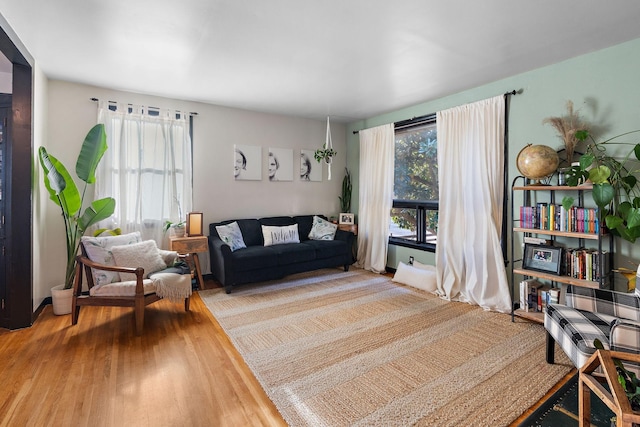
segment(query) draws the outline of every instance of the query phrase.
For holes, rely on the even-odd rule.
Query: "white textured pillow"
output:
[[[309,239],[314,240],[334,240],[335,234],[338,227],[337,225],[325,220],[318,216],[314,216],[312,228],[308,236]]]
[[[397,269],[392,281],[407,285],[433,293],[437,290],[437,278],[435,270],[417,268],[400,262],[398,265]],[[423,266],[430,267],[423,264]]]
[[[267,246],[290,243],[300,243],[297,223],[289,226],[262,226],[262,230],[264,241],[264,246]]]
[[[431,265],[424,264],[414,260],[412,266],[424,270],[432,271],[434,272],[436,271],[436,267]]]
[[[123,267],[129,267],[133,268],[142,267],[144,270],[144,278],[146,278],[152,273],[165,269],[167,266],[160,255],[155,240],[148,240],[138,243],[129,245],[115,246],[111,248],[116,266]],[[122,281],[136,280],[135,274],[131,273],[120,273],[120,277]]]
[[[232,252],[242,248],[247,248],[245,243],[240,229],[238,223],[235,221],[226,225],[216,226],[216,230],[221,240],[230,246]]]
[[[113,246],[125,245],[137,243],[142,240],[139,232],[135,232],[123,235],[98,237],[82,236],[81,241],[89,259],[100,264],[110,266],[116,266],[111,250]],[[95,285],[100,285],[118,282],[121,280],[118,272],[106,271],[104,270],[92,269],[92,274]]]

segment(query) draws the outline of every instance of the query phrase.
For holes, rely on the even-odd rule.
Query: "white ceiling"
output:
[[[48,77],[122,90],[234,107],[320,119],[329,115],[338,122],[361,119],[440,97],[640,37],[640,2],[633,0],[375,0],[0,0],[1,13]]]

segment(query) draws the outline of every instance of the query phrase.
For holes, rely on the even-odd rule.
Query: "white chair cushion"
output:
[[[91,296],[116,297],[135,296],[136,282],[134,279],[133,281],[127,281],[97,285],[91,288],[89,292]],[[144,295],[152,294],[156,292],[156,285],[152,279],[145,279],[143,282]]]

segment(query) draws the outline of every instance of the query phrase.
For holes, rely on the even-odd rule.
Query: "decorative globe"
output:
[[[551,147],[543,145],[532,145],[530,144],[521,150],[516,159],[516,164],[519,171],[525,177],[536,181],[552,175],[557,169],[560,161],[557,152]]]

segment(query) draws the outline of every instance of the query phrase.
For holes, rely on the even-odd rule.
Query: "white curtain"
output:
[[[462,301],[478,305],[487,310],[510,312],[511,300],[500,242],[503,203],[504,171],[504,96],[493,98],[443,111],[437,113],[439,182],[439,210],[438,241],[436,249],[436,263],[438,274],[438,294],[446,299]]]
[[[104,103],[99,106],[98,122],[105,125],[108,149],[97,171],[96,192],[98,197],[111,196],[116,199],[116,210],[113,216],[99,226],[110,228],[120,227],[123,233],[140,231],[144,240],[154,239],[160,247],[167,247],[168,234],[162,230],[166,221],[177,222],[185,220],[186,215],[192,208],[192,158],[188,114],[165,110],[152,110],[152,116],[146,107]]]
[[[359,190],[358,235],[357,266],[378,273],[384,272],[386,267],[390,219],[390,215],[393,199],[395,140],[393,123],[360,131]]]

